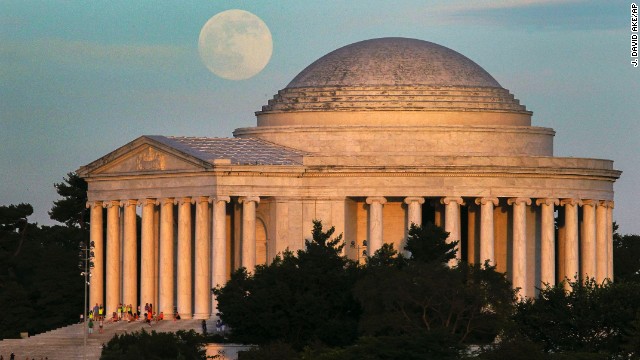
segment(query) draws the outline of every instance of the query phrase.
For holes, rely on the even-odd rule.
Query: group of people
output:
[[[112,317],[108,320],[111,322],[124,321],[130,322],[140,320],[144,321],[151,326],[152,321],[156,321],[164,320],[164,313],[162,312],[158,313],[154,312],[153,304],[146,303],[144,307],[144,313],[140,312],[142,307],[138,306],[136,311],[134,311],[132,305],[123,305],[121,302],[118,306],[116,311],[112,313]],[[102,304],[96,303],[94,307],[89,310],[88,319],[89,317],[88,329],[88,333],[92,334],[95,326],[95,322],[98,322],[99,332],[103,333],[104,322],[105,318],[105,311]],[[173,315],[173,321],[182,319],[176,310]]]

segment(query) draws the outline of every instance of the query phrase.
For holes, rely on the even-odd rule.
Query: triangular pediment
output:
[[[174,172],[203,170],[211,167],[211,164],[167,145],[146,137],[142,137],[85,166],[81,167],[78,171],[79,176],[104,175],[129,174],[156,172]]]

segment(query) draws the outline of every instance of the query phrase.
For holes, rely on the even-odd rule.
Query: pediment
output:
[[[179,150],[148,138],[142,137],[87,165],[82,167],[78,171],[79,175],[84,176],[128,174],[162,172],[175,172],[203,170],[211,167],[211,164],[183,152]]]
[[[161,150],[150,145],[145,145],[138,148],[131,152],[120,157],[98,169],[93,173],[98,174],[152,172],[195,170],[202,168],[174,155]]]

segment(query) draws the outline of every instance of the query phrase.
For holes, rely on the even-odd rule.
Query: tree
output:
[[[116,334],[106,345],[103,349],[100,360],[119,360],[124,359],[139,360],[152,359],[157,360],[194,359],[206,359],[205,351],[203,347],[204,341],[204,337],[191,330],[189,332],[181,330],[175,333],[157,333],[154,331],[148,333],[144,330],[132,333]]]
[[[225,286],[214,289],[222,319],[232,328],[231,340],[250,344],[263,345],[276,342],[284,342],[299,351],[305,346],[317,342],[332,346],[340,346],[353,343],[357,336],[357,324],[360,308],[350,292],[357,277],[357,265],[341,256],[341,235],[331,239],[335,231],[333,227],[325,232],[320,221],[314,221],[312,240],[305,240],[305,249],[297,251],[296,255],[288,251],[275,259],[271,264],[257,266],[253,275],[249,274],[246,269],[242,268],[234,272]]]
[[[640,282],[640,235],[622,235],[617,232],[618,228],[618,225],[614,223],[613,245],[614,279],[617,281],[627,281]]]
[[[511,312],[515,296],[513,289],[503,274],[496,272],[494,267],[484,264],[469,265],[462,262],[452,268],[446,265],[455,255],[455,242],[447,243],[447,233],[430,224],[423,228],[415,225],[411,227],[406,248],[411,254],[409,260],[395,254],[396,262],[388,260],[394,256],[384,247],[370,259],[362,277],[356,284],[353,292],[364,310],[360,320],[361,335],[373,337],[417,337],[431,339],[430,343],[439,344],[438,352],[455,357],[463,343],[490,343],[503,328]]]
[[[18,256],[25,240],[29,223],[27,219],[33,212],[33,207],[29,204],[22,203],[18,205],[0,206],[0,239],[2,243],[0,243],[0,249],[6,251],[10,251],[10,247],[16,242],[12,257]]]
[[[63,199],[54,201],[54,204],[49,213],[50,218],[57,221],[65,224],[70,227],[78,227],[82,229],[86,229],[86,224],[88,224],[90,216],[86,208],[88,184],[74,172],[69,172],[63,182],[54,184],[57,192]]]
[[[528,299],[519,303],[514,317],[516,334],[534,343],[541,344],[546,352],[555,353],[570,353],[577,352],[614,355],[628,353],[627,348],[635,349],[635,355],[638,355],[637,339],[640,334],[636,321],[640,307],[640,283],[610,283],[598,284],[592,279],[587,281],[578,281],[570,282],[571,291],[566,291],[562,284],[541,289],[537,299]]]

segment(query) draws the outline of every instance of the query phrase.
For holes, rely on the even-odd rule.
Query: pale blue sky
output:
[[[230,137],[235,128],[255,125],[254,113],[308,64],[331,50],[364,39],[393,36],[411,37],[439,43],[462,53],[482,66],[534,113],[533,125],[555,128],[555,155],[612,159],[624,175],[616,184],[616,206],[614,217],[624,233],[640,233],[640,160],[640,69],[630,66],[629,1],[588,1],[534,0],[512,1],[268,1],[50,1],[0,0],[0,204],[27,202],[35,206],[33,221],[51,223],[46,213],[57,196],[52,183],[61,181],[63,176],[144,134]],[[197,42],[200,28],[214,14],[232,8],[250,11],[263,19],[272,32],[274,44],[272,60],[259,75],[244,81],[223,80],[210,73],[198,58]]]

